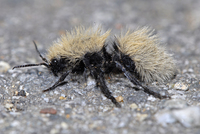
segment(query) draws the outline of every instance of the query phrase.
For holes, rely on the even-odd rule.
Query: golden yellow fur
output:
[[[117,38],[119,43],[118,47],[124,54],[129,55],[131,59],[135,62],[136,69],[140,76],[142,81],[149,82],[155,81],[162,82],[169,79],[174,76],[174,75],[176,71],[175,66],[175,62],[171,55],[167,53],[164,47],[160,46],[160,43],[157,36],[152,33],[155,32],[147,27],[145,27],[132,32],[129,29],[127,32],[123,37],[121,34],[121,36]]]
[[[87,29],[84,29],[86,28],[79,26],[81,27],[76,27],[75,30],[74,30],[70,32],[66,32],[66,35],[60,36],[62,37],[49,48],[47,56],[49,60],[54,59],[52,58],[67,57],[71,62],[75,63],[77,60],[78,58],[80,61],[87,52],[93,53],[91,52],[99,52],[102,48],[106,39],[110,34],[110,31],[105,32],[107,33],[101,34],[101,29],[100,25],[95,31],[95,29],[91,27]]]

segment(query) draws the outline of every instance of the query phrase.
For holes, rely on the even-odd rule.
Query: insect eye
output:
[[[58,61],[57,59],[53,59],[52,62],[53,65],[55,65],[59,62]]]

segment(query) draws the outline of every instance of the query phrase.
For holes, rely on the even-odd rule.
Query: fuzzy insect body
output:
[[[64,84],[68,82],[63,80],[71,73],[80,74],[87,74],[85,73],[88,69],[89,70],[91,75],[96,80],[97,84],[100,88],[101,92],[109,99],[118,107],[120,107],[120,105],[112,95],[107,86],[106,85],[104,77],[104,72],[102,71],[102,67],[104,60],[105,60],[102,51],[103,47],[104,49],[105,41],[110,34],[110,31],[108,31],[103,34],[101,34],[101,27],[99,27],[95,30],[94,28],[90,28],[86,29],[83,27],[77,27],[74,31],[68,32],[64,35],[48,49],[47,57],[48,59],[44,58],[40,53],[37,48],[35,41],[34,44],[37,52],[44,62],[42,63],[36,64],[32,64],[16,66],[12,69],[16,68],[34,66],[44,65],[45,66],[56,76],[61,75],[59,79],[54,85],[47,89],[42,91],[47,91],[52,90],[59,86]]]
[[[94,28],[90,28],[86,29],[83,27],[78,27],[74,30],[70,32],[66,32],[66,35],[61,36],[61,38],[56,42],[54,42],[53,46],[52,46],[48,49],[48,53],[47,55],[48,59],[52,59],[57,58],[67,57],[70,63],[76,63],[77,60],[81,60],[83,59],[85,54],[89,52],[89,53],[100,52],[104,45],[104,43],[106,39],[110,34],[110,31],[105,32],[107,33],[101,34],[101,27],[98,27],[97,30],[94,30]]]
[[[47,89],[42,91],[47,91],[55,89],[57,87],[66,83],[65,79],[70,73],[86,75],[86,72],[89,71],[91,76],[95,79],[98,87],[100,87],[101,92],[109,99],[118,107],[122,107],[113,96],[106,85],[104,75],[111,73],[116,69],[121,70],[124,74],[132,83],[136,85],[138,89],[159,98],[167,98],[170,96],[163,96],[158,93],[151,90],[145,86],[141,84],[139,80],[147,82],[156,81],[154,80],[161,81],[171,78],[174,73],[174,68],[173,60],[170,55],[166,53],[164,49],[160,47],[156,36],[153,36],[150,30],[146,28],[140,29],[132,33],[131,34],[129,30],[124,36],[119,37],[112,43],[107,43],[105,42],[110,34],[110,30],[101,35],[101,27],[99,27],[95,30],[94,28],[90,28],[86,29],[83,27],[77,27],[74,31],[68,32],[64,35],[48,49],[47,59],[42,56],[38,50],[37,46],[35,42],[34,43],[36,50],[41,58],[44,62],[36,64],[21,65],[13,67],[13,69],[16,68],[45,65],[55,76],[61,75],[58,81],[54,85]],[[111,51],[107,51],[110,46],[113,48]]]
[[[161,46],[158,37],[154,34],[153,33],[154,31],[147,27],[145,27],[132,32],[129,29],[127,32],[124,36],[122,34],[121,36],[116,38],[115,42],[113,44],[114,51],[112,52],[113,54],[114,61],[116,60],[123,64],[129,71],[141,81],[147,82],[147,83],[155,81],[160,82],[158,83],[163,82],[170,79],[175,75],[176,71],[175,62],[171,55],[166,52],[165,48]]]
[[[114,72],[114,70],[118,70],[123,72],[125,77],[127,77],[133,84],[137,86],[136,89],[142,90],[147,93],[152,95],[158,98],[170,98],[170,96],[166,94],[167,95],[162,95],[159,93],[149,89],[149,88],[145,86],[140,82],[151,82],[156,81],[160,83],[170,79],[176,75],[176,71],[175,62],[171,55],[167,53],[165,49],[161,46],[157,36],[153,33],[153,31],[147,27],[145,27],[132,32],[129,29],[124,36],[122,35],[118,37],[104,48],[103,51],[106,61],[104,64],[105,73],[109,74]]]
[[[90,28],[86,29],[83,27],[77,27],[76,29],[70,32],[68,32],[64,35],[48,49],[48,53],[47,56],[49,60],[50,64],[50,68],[54,74],[54,75],[58,76],[56,75],[61,72],[61,73],[67,70],[72,70],[73,74],[75,72],[79,74],[83,72],[86,67],[84,63],[83,63],[85,58],[96,56],[97,59],[100,59],[96,61],[94,60],[89,62],[96,65],[99,64],[101,65],[102,59],[101,53],[101,49],[103,48],[105,40],[109,36],[110,32],[110,31],[105,32],[107,33],[101,34],[101,27],[98,27],[95,31],[94,28]]]

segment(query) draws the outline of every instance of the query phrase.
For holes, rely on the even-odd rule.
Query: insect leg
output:
[[[87,68],[84,68],[83,77],[84,75],[84,81],[87,82],[87,76],[88,78],[87,73]]]
[[[103,71],[99,68],[101,67],[92,67],[89,63],[88,59],[84,59],[83,61],[85,65],[90,71],[91,76],[95,78],[97,84],[100,88],[101,92],[117,106],[115,107],[119,107],[120,108],[121,106],[117,101],[112,95],[112,93],[111,93],[106,85],[104,78]]]
[[[65,73],[64,73],[54,85],[49,88],[45,90],[42,91],[44,92],[49,91],[54,89],[59,86],[67,83],[68,82],[63,80],[68,76],[68,74],[71,72],[69,71]]]
[[[160,94],[151,90],[145,86],[142,85],[130,72],[126,70],[126,69],[122,64],[117,61],[115,61],[116,65],[116,67],[123,71],[125,76],[134,84],[137,86],[140,86],[137,88],[144,91],[144,92],[154,96],[155,97],[160,99],[165,98],[171,98],[168,96],[163,96]]]
[[[107,86],[106,85],[104,77],[102,72],[101,72],[98,77],[97,82],[98,82],[102,93],[116,105],[116,107],[119,107],[120,109],[121,106],[117,101],[112,95]]]

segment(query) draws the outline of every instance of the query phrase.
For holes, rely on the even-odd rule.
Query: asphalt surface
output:
[[[116,0],[108,0],[104,1],[100,0],[79,0],[75,1],[53,0],[19,0],[0,0],[0,134],[15,134],[22,133],[26,134],[47,133],[54,134],[58,133],[69,134],[73,133],[90,134],[100,133],[113,134],[133,134],[175,133],[200,134],[200,129],[200,42],[200,0],[154,0],[150,1],[142,0]],[[49,92],[43,93],[42,90],[46,89],[59,79],[53,76],[45,67],[37,67],[11,70],[13,66],[28,63],[38,63],[42,62],[35,49],[32,41],[35,40],[41,52],[44,56],[49,46],[67,30],[71,30],[76,26],[82,25],[86,27],[101,24],[104,30],[112,29],[112,34],[117,35],[124,29],[129,28],[133,30],[143,26],[149,26],[155,29],[165,47],[173,56],[177,60],[178,75],[172,80],[163,84],[152,83],[147,86],[159,92],[167,91],[172,99],[158,99],[143,92],[134,90],[133,85],[122,75],[111,76],[106,79],[108,87],[111,91],[114,97],[122,97],[121,104],[123,108],[116,108],[100,91],[96,86],[95,81],[90,76],[85,83],[83,76],[71,76],[67,77],[68,83]]]

